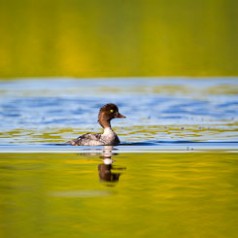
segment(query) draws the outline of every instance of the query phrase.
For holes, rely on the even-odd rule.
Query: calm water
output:
[[[0,238],[20,237],[128,237],[132,235],[136,237],[216,237],[237,237],[238,211],[238,158],[237,154],[238,136],[238,78],[223,78],[191,79],[185,78],[155,79],[102,79],[98,80],[46,79],[0,81]],[[121,112],[126,115],[126,119],[113,121],[113,125],[123,144],[116,147],[74,147],[64,144],[68,140],[88,131],[97,132],[101,130],[97,123],[98,108],[109,101],[118,104]]]
[[[31,154],[1,154],[0,165],[0,237],[118,237],[145,237],[237,237],[238,211],[238,159],[237,154],[227,153],[148,153],[124,153],[112,156],[114,161],[112,169],[105,165],[99,154]]]

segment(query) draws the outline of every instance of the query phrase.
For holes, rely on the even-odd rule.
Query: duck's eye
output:
[[[110,112],[113,113],[114,111],[115,110],[111,109]]]

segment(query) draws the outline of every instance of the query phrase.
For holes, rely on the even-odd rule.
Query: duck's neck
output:
[[[106,128],[110,128],[112,131],[110,120],[107,120],[99,118],[98,123],[99,121],[99,123],[104,129],[105,131]]]
[[[114,133],[110,123],[110,121],[102,120],[101,122],[99,119],[99,123],[103,128],[103,134],[113,134]]]
[[[114,135],[115,134],[111,127],[105,127],[107,128],[102,128],[104,129],[103,134],[103,135],[110,136]]]

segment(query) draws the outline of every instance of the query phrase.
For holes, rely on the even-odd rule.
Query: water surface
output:
[[[238,183],[237,179],[238,167],[237,147],[238,139],[238,83],[237,78],[169,78],[100,79],[94,80],[58,79],[35,79],[0,81],[0,237],[6,238],[17,237],[104,237],[181,237],[237,237],[238,212]],[[128,117],[122,120],[112,120],[113,127],[120,137],[122,144],[115,147],[75,147],[64,144],[68,140],[88,131],[97,132],[101,130],[97,123],[98,109],[104,104],[111,102],[118,104],[120,111]]]
[[[97,123],[97,116],[99,108],[106,103],[112,102],[119,106],[121,113],[126,115],[127,119],[115,119],[112,123],[115,130],[119,135],[124,146],[153,146],[153,150],[167,149],[177,147],[185,149],[192,146],[212,147],[217,149],[225,147],[235,149],[238,141],[238,78],[131,78],[78,80],[74,79],[55,79],[33,79],[5,81],[0,81],[0,118],[1,122],[0,143],[3,151],[3,146],[12,147],[6,150],[19,150],[24,147],[37,146],[38,150],[43,151],[50,148],[56,151],[65,150],[58,146],[83,133],[90,132],[100,132],[101,128]]]
[[[30,154],[1,154],[0,165],[0,237],[117,237],[147,237],[237,237],[238,212],[238,158],[236,153],[211,153],[149,153],[120,153],[111,157],[113,161],[112,169],[103,174],[106,166],[101,158],[102,154]]]

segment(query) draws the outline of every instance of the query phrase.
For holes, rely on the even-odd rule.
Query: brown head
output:
[[[98,116],[98,121],[100,125],[104,128],[107,127],[111,127],[110,122],[113,118],[125,118],[125,116],[119,113],[119,111],[118,107],[114,104],[110,103],[103,106],[100,110]]]

